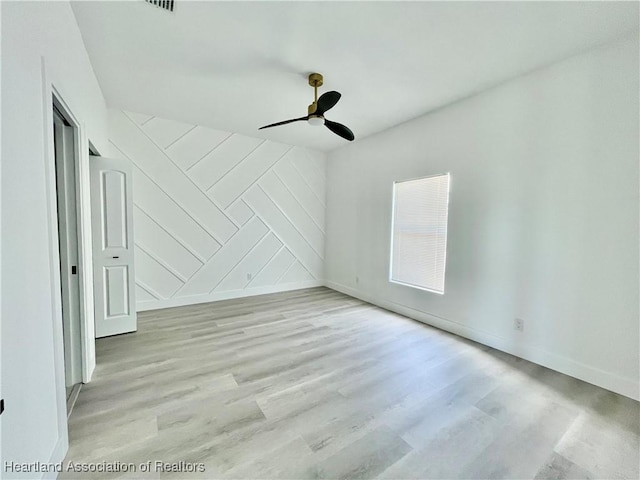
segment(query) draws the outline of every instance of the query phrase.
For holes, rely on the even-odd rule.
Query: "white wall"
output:
[[[61,461],[67,445],[64,393],[56,390],[56,376],[62,374],[62,365],[54,362],[54,350],[61,352],[60,324],[59,293],[56,289],[57,253],[51,250],[51,186],[49,175],[52,174],[50,137],[51,99],[45,97],[53,84],[82,125],[84,142],[83,149],[88,149],[88,138],[102,152],[108,152],[106,107],[69,4],[64,2],[2,2],[2,179],[1,188],[2,216],[1,220],[2,240],[2,340],[1,363],[2,393],[6,401],[6,410],[1,419],[2,461],[31,462]],[[19,475],[3,473],[7,479]]]
[[[131,160],[134,167],[134,227],[137,306],[140,310],[195,303],[321,285],[323,278],[326,161],[324,154],[307,149],[139,114],[109,110],[109,135],[115,154]]]
[[[638,399],[639,357],[639,218],[638,175],[639,153],[638,45],[635,37],[558,63],[331,153],[328,166],[326,276],[328,285],[429,323]],[[445,295],[441,296],[388,283],[392,181],[441,173],[452,173]],[[516,332],[513,325],[515,316],[525,320],[524,333]]]

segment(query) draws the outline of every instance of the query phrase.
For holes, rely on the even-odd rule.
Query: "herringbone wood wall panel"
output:
[[[110,139],[115,155],[129,159],[133,163],[135,256],[137,307],[141,310],[321,285],[324,266],[325,154],[307,149],[140,114],[111,110],[110,115]]]

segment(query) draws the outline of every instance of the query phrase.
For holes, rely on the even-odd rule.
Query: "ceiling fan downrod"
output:
[[[323,86],[323,76],[318,73],[311,73],[308,78],[309,85],[314,88],[314,102],[308,106],[308,114],[311,115],[317,110],[318,91],[318,87]]]

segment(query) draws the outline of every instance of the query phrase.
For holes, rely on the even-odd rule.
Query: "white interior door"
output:
[[[90,161],[93,249],[95,316],[96,338],[136,331],[137,325],[135,306],[135,292],[133,224],[132,172],[130,163],[125,160],[91,156]]]

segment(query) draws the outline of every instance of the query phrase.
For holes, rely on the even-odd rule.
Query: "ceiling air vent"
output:
[[[164,9],[168,11],[173,12],[174,8],[174,0],[145,0],[146,2],[159,8]]]

